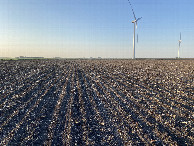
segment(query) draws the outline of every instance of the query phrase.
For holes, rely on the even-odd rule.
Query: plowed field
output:
[[[193,113],[194,89],[194,60],[20,60],[18,61],[0,61],[0,145],[152,145],[194,145]]]

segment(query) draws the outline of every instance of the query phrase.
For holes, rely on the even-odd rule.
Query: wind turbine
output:
[[[180,58],[180,54],[179,56],[180,52],[180,46],[182,41],[181,38],[181,32],[180,34],[180,40],[178,40],[179,44],[178,54],[178,58]]]
[[[133,59],[135,59],[135,29],[137,29],[137,22],[143,17],[141,17],[137,19],[136,18],[134,11],[131,4],[129,0],[128,1],[131,7],[133,14],[135,20],[131,22],[134,23],[134,29],[133,42]],[[137,37],[137,42],[138,40],[138,35]]]

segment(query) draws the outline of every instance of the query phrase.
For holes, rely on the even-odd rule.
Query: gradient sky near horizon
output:
[[[34,56],[53,57],[78,58],[89,57],[118,58],[131,58],[133,50],[133,25],[131,22],[134,18],[129,4],[127,0],[0,0],[0,57]],[[133,6],[137,18],[138,17],[143,17],[138,24],[137,32],[139,37],[139,41],[136,45],[136,57],[145,58],[172,58],[177,57],[179,34],[182,33],[182,40],[180,53],[180,57],[193,58],[194,56],[194,0],[130,0]]]

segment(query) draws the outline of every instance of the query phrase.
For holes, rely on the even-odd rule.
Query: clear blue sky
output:
[[[132,58],[133,36],[133,25],[131,22],[134,18],[127,0],[0,0],[0,57],[33,56],[55,57],[55,56],[72,58],[73,57],[97,57]],[[180,55],[182,57],[194,57],[194,0],[130,0],[133,6],[137,18],[138,17],[144,17],[139,22],[137,32],[139,36],[139,42],[136,47],[136,57],[177,57],[179,33],[182,32],[182,41]]]

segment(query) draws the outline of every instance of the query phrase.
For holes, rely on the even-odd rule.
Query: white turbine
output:
[[[178,58],[180,58],[180,46],[182,41],[181,38],[181,32],[180,35],[180,40],[178,40],[179,44],[178,53]]]
[[[136,18],[134,11],[131,4],[129,0],[128,1],[131,7],[134,17],[135,20],[131,22],[134,23],[134,29],[133,42],[133,59],[135,59],[135,26],[137,30],[137,22],[143,17],[141,17],[137,19]],[[138,41],[138,35],[137,37],[137,43]]]
[[[136,19],[136,17],[134,21],[131,22],[134,23],[134,30],[133,43],[133,59],[135,59],[135,25],[137,30],[137,22],[143,17]],[[137,38],[137,43],[138,41],[138,36]],[[134,16],[135,16],[135,15],[134,14]]]

